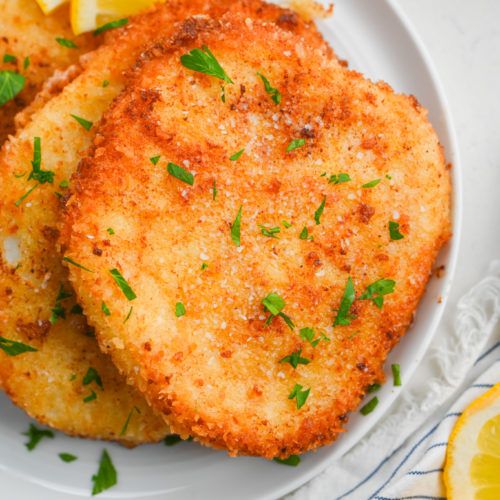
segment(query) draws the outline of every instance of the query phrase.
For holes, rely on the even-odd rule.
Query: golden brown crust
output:
[[[178,31],[195,33],[196,39],[173,36],[170,43],[158,43],[140,61],[127,89],[121,94],[103,120],[93,156],[80,164],[62,235],[69,256],[94,272],[88,273],[71,266],[70,276],[90,322],[96,326],[101,347],[164,415],[174,431],[235,454],[284,457],[330,443],[341,433],[347,414],[356,408],[370,384],[383,380],[383,363],[389,351],[409,327],[439,250],[449,237],[450,183],[442,152],[424,109],[383,83],[374,84],[330,60],[320,47],[310,48],[300,38],[273,25],[230,15],[221,22],[207,19],[189,21]],[[382,310],[369,301],[357,300],[351,309],[352,324],[331,328],[349,275],[359,297],[369,284],[383,278],[396,280],[396,292],[386,296]],[[236,84],[226,86],[226,103],[220,101],[220,80],[183,68],[178,60],[188,49],[207,45]],[[297,326],[293,333],[278,316],[266,328],[261,300],[272,291],[286,299],[285,311]],[[118,268],[138,296],[129,303],[108,273],[111,268]],[[166,173],[167,161],[182,166],[195,174],[193,188]],[[330,337],[313,348],[297,334],[301,327],[312,327]],[[300,411],[288,395],[296,383],[312,390]],[[284,94],[278,107],[265,92],[257,70]],[[312,361],[295,369],[279,360],[297,350]],[[232,242],[229,230],[241,205],[241,247]],[[398,220],[405,239],[391,242],[388,226],[390,220]],[[264,237],[258,224],[280,225],[279,239]],[[334,185],[323,174],[349,173],[351,182]],[[101,256],[96,258],[86,234],[96,242],[109,240]],[[287,154],[288,143],[305,136],[306,145]],[[318,225],[313,217],[323,198],[327,202]],[[175,302],[183,302],[187,315],[175,318]],[[98,306],[105,299],[113,313],[104,317]],[[121,321],[132,303],[135,310],[125,326]],[[298,238],[303,227],[307,227],[313,241]],[[382,180],[376,187],[363,189],[361,185],[378,178]],[[245,146],[245,152],[237,162],[228,157]],[[148,158],[161,154],[161,162],[154,167]],[[211,199],[214,180],[219,191],[216,200]],[[116,231],[111,239],[104,232],[109,225]],[[284,219],[293,225],[287,229],[281,224]]]

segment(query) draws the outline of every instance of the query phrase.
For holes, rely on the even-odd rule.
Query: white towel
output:
[[[384,500],[423,499],[444,500],[446,496],[442,479],[442,473],[448,437],[458,417],[469,403],[500,381],[500,332],[497,325],[500,314],[500,261],[494,261],[491,265],[488,275],[458,302],[452,324],[441,326],[436,338],[424,361],[412,378],[406,389],[382,418],[376,428],[350,451],[339,459],[322,474],[290,496],[290,500],[352,499],[359,500],[369,499]]]

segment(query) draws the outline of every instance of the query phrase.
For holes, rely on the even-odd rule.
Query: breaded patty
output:
[[[413,97],[397,94],[385,83],[375,84],[331,60],[320,47],[312,48],[299,37],[274,25],[234,15],[219,21],[192,18],[169,40],[163,40],[142,56],[128,85],[105,116],[91,156],[81,163],[68,204],[63,235],[67,256],[87,269],[70,266],[70,277],[90,323],[96,327],[99,342],[177,433],[231,453],[273,457],[301,453],[332,442],[341,432],[349,413],[356,409],[370,384],[384,380],[383,365],[389,351],[406,332],[427,282],[437,253],[450,236],[450,179],[441,147],[425,111]],[[102,302],[109,306],[110,316],[102,314]],[[95,246],[103,250],[99,257],[92,251]],[[225,88],[225,103],[221,98],[221,83]]]
[[[0,350],[0,382],[15,403],[39,420],[70,434],[124,440],[131,444],[160,439],[167,431],[166,425],[149,411],[142,400],[123,380],[107,357],[101,354],[82,316],[71,312],[74,296],[67,279],[56,244],[61,205],[60,198],[66,195],[66,183],[93,140],[96,124],[89,129],[90,122],[97,122],[108,105],[123,87],[123,74],[136,60],[144,43],[153,41],[160,32],[166,35],[174,30],[174,23],[187,15],[206,11],[223,12],[229,8],[240,9],[247,15],[275,21],[304,36],[310,44],[323,45],[322,39],[313,26],[302,22],[291,12],[254,1],[237,4],[233,2],[218,2],[214,8],[207,1],[169,2],[153,11],[133,18],[124,29],[107,32],[104,45],[84,58],[78,76],[33,116],[28,125],[8,141],[0,157],[0,336],[30,345],[39,350],[10,358]],[[37,183],[37,177],[29,179],[35,148],[35,137],[40,137],[41,169],[54,173],[53,183],[45,182],[29,192]],[[104,390],[92,384],[83,385],[83,376],[93,367],[101,376]],[[118,436],[125,420],[135,406],[142,410],[140,414],[134,411],[126,436]],[[97,257],[108,243],[100,241],[93,250]],[[82,400],[92,394],[93,389],[98,399],[86,403]],[[59,299],[61,287],[72,298]],[[88,121],[80,125],[70,114]],[[20,258],[16,256],[16,247],[20,248]]]
[[[36,95],[41,89],[45,81],[57,70],[64,70],[69,66],[78,62],[79,57],[95,47],[98,39],[89,35],[75,37],[70,28],[68,7],[64,6],[57,10],[49,16],[45,16],[34,0],[0,0],[0,70],[7,70],[19,72],[26,78],[24,89],[15,99],[0,107],[0,146],[9,134],[14,133],[15,126],[14,121],[15,115],[32,102]],[[68,48],[57,43],[56,38],[70,39],[76,43],[77,48]],[[5,55],[15,56],[15,61],[8,57],[4,60]]]

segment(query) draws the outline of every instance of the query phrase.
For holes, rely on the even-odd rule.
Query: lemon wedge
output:
[[[37,3],[45,15],[49,14],[54,10],[61,5],[65,3],[69,0],[36,0]]]
[[[500,382],[473,402],[463,413],[455,425],[448,444],[446,462],[444,472],[444,479],[449,500],[473,499],[478,500],[500,500]]]
[[[71,23],[73,31],[76,35],[85,32],[94,30],[98,27],[110,22],[142,11],[159,2],[159,0],[71,0]]]

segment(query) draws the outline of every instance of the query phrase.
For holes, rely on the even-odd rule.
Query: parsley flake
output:
[[[361,186],[363,188],[372,188],[378,185],[381,181],[381,179],[379,178],[366,183]]]
[[[390,237],[391,240],[395,241],[400,240],[404,238],[404,236],[399,230],[399,223],[392,221],[390,221],[388,225],[389,229]]]
[[[301,139],[295,139],[291,141],[287,147],[286,152],[288,153],[299,148],[304,146],[306,144],[306,140],[303,138],[299,138]]]
[[[350,174],[344,173],[340,173],[338,174],[334,174],[329,176],[328,179],[328,183],[336,185],[348,182],[352,180],[349,175]],[[322,175],[326,176],[326,173]]]
[[[302,240],[306,240],[313,241],[313,237],[309,235],[309,232],[307,227],[305,225],[304,227],[299,235],[299,238]]]
[[[76,120],[86,131],[88,131],[92,128],[93,124],[93,122],[87,120],[74,114],[70,114],[70,116]]]
[[[368,286],[363,294],[359,298],[359,300],[370,300],[380,309],[382,308],[384,301],[384,295],[390,294],[394,292],[395,285],[395,281],[390,279],[380,279],[373,283]]]
[[[12,99],[21,92],[24,87],[25,83],[25,77],[16,72],[8,70],[0,71],[0,107]]]
[[[68,180],[64,180],[60,182],[59,187],[63,189],[65,189],[69,187],[69,182]]]
[[[235,153],[231,156],[229,157],[230,161],[236,161],[241,157],[245,150],[245,148],[242,149]]]
[[[154,165],[157,165],[161,157],[161,155],[156,155],[158,156],[154,156],[150,158],[150,162]]]
[[[263,307],[270,313],[270,315],[264,324],[269,325],[274,318],[274,317],[279,316],[284,320],[288,327],[292,330],[296,327],[293,322],[289,316],[282,312],[282,310],[285,306],[285,301],[277,293],[271,293],[262,300]]]
[[[221,66],[208,47],[204,45],[201,49],[197,48],[193,49],[187,54],[182,55],[180,59],[182,65],[191,70],[213,76],[228,83],[234,83]]]
[[[23,69],[26,70],[30,65],[30,59],[27,55],[27,58],[26,56],[23,62]]]
[[[124,18],[110,22],[107,23],[96,29],[93,33],[94,37],[106,31],[124,26],[129,22],[127,18]]]
[[[78,457],[69,453],[61,453],[57,456],[64,462],[69,463],[74,461],[78,459]]]
[[[169,174],[181,181],[186,183],[189,185],[193,186],[194,182],[194,178],[193,174],[180,166],[170,162],[167,166],[167,170]]]
[[[92,401],[97,399],[97,395],[94,390],[91,390],[91,394],[82,399],[84,403],[88,403]]]
[[[43,170],[41,168],[41,137],[34,137],[33,155],[33,159],[31,162],[32,166],[32,170],[28,178],[28,181],[32,179],[37,181],[41,184],[48,183],[53,183],[55,173],[51,171]]]
[[[205,270],[209,267],[208,264],[209,263],[203,262],[201,266],[201,270]]]
[[[321,340],[328,341],[329,343],[330,339],[331,338],[329,338],[323,334],[319,334],[321,335],[315,339],[314,340],[315,334],[314,329],[309,327],[305,327],[305,328],[300,329],[299,334],[302,339],[308,342],[309,342],[312,347],[316,347]]]
[[[181,437],[179,435],[175,434],[170,434],[165,437],[163,441],[164,445],[170,447],[175,445],[183,441]]]
[[[19,207],[26,198],[40,185],[38,184],[36,184],[25,193],[15,202],[15,206],[18,207]]]
[[[133,306],[131,306],[123,322],[124,323],[126,323],[128,321],[132,314],[133,310]]]
[[[291,227],[292,225],[292,224],[285,220],[282,220],[281,222],[283,226],[287,229]]]
[[[317,225],[321,224],[320,223],[320,219],[323,213],[326,203],[326,196],[324,196],[322,201],[320,205],[314,214],[314,218]]]
[[[333,326],[341,325],[345,326],[351,324],[351,320],[354,319],[352,315],[350,315],[349,311],[355,299],[355,291],[353,282],[351,277],[349,277],[346,285],[339,309],[338,308],[337,314]]]
[[[56,42],[60,45],[67,48],[71,48],[75,49],[78,48],[78,47],[74,41],[67,39],[59,37],[56,37]]]
[[[365,416],[372,412],[375,409],[379,402],[378,397],[374,397],[366,404],[360,409],[360,413]]]
[[[12,357],[28,352],[36,352],[39,350],[27,344],[7,339],[1,336],[0,337],[0,349],[4,351],[7,355]]]
[[[102,311],[106,316],[110,316],[111,314],[111,313],[108,307],[103,300],[101,304],[101,309]]]
[[[139,409],[135,406],[134,406],[130,411],[126,419],[119,435],[122,436],[126,435],[127,430],[132,416],[134,411],[135,411],[139,414],[141,413]]]
[[[126,298],[130,301],[134,300],[137,296],[136,295],[128,283],[122,275],[118,269],[114,268],[109,271],[113,278],[115,282],[119,287],[122,291]]]
[[[277,457],[273,459],[276,462],[283,465],[292,466],[294,467],[299,465],[301,460],[300,456],[296,455],[291,455],[285,459],[281,459]]]
[[[11,54],[5,54],[3,57],[3,62],[6,63],[16,63],[17,61],[17,57]]]
[[[381,388],[381,384],[377,383],[375,383],[368,386],[367,391],[367,393],[373,393],[379,391]]]
[[[239,210],[235,219],[232,225],[231,226],[231,238],[234,243],[237,247],[241,245],[240,236],[241,238],[241,224],[242,210],[242,206],[240,206]]]
[[[110,456],[105,448],[102,453],[98,470],[96,474],[92,476],[93,487],[92,492],[93,496],[98,494],[108,489],[117,484],[117,472],[113,464]]]
[[[109,80],[103,80],[102,85],[103,88],[105,88],[109,86],[110,82]]]
[[[115,233],[116,232],[112,229],[114,228],[108,227],[106,230],[109,235],[114,235]]]
[[[295,369],[297,368],[299,364],[303,364],[306,365],[310,363],[310,360],[307,358],[301,357],[301,353],[302,351],[300,348],[298,351],[294,351],[293,353],[282,358],[279,362],[282,363],[288,363]]]
[[[271,228],[262,225],[258,225],[261,230],[261,234],[262,234],[267,237],[273,238],[277,238],[279,237],[275,235],[279,233],[281,231],[280,227],[269,227]]]
[[[60,289],[56,298],[55,305],[51,310],[51,316],[49,320],[53,326],[57,321],[60,318],[64,319],[66,317],[65,310],[62,305],[61,302],[66,299],[72,296],[72,294],[65,291],[63,285],[60,285]]]
[[[91,270],[76,262],[70,258],[65,256],[63,257],[63,261],[67,262],[75,266],[76,267],[91,273],[95,272]]]
[[[49,438],[54,439],[54,434],[51,430],[41,429],[37,428],[34,424],[30,424],[28,431],[27,431],[22,434],[26,436],[30,439],[25,445],[28,450],[31,451],[36,447],[43,438]]]
[[[83,314],[83,310],[81,306],[78,304],[76,304],[71,308],[70,313],[75,314],[79,314],[77,315]]]
[[[299,384],[296,384],[287,398],[291,400],[295,398],[296,399],[296,403],[297,409],[300,409],[305,403],[308,397],[310,392],[310,388],[303,390],[303,386]]]
[[[183,316],[186,314],[186,310],[184,304],[181,302],[177,302],[175,306],[175,314],[178,318]]]
[[[392,364],[391,367],[393,378],[393,385],[396,386],[400,386],[402,385],[400,369],[400,365],[398,364]]]
[[[83,385],[88,385],[92,383],[93,382],[102,389],[103,389],[102,379],[97,371],[97,370],[92,367],[89,367],[82,381]]]
[[[266,93],[270,96],[274,103],[278,105],[280,104],[282,99],[282,95],[277,88],[272,87],[269,81],[265,76],[260,73],[256,73],[261,79],[264,85]]]
[[[217,195],[217,193],[218,193],[216,184],[216,180],[214,178],[213,182],[212,191],[212,197],[215,202]]]

